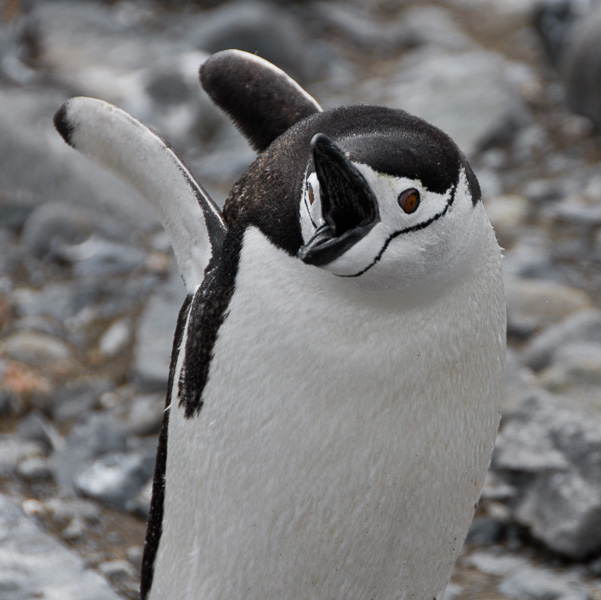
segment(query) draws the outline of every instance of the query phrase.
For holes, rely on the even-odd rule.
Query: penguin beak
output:
[[[364,178],[339,147],[324,134],[320,133],[314,136],[311,143],[316,174],[319,182],[323,217],[325,222],[308,242],[299,249],[298,256],[303,262],[317,266],[325,265],[340,256],[365,236],[379,220],[378,206],[375,196]]]

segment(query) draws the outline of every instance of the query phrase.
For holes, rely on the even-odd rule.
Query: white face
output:
[[[319,268],[350,280],[365,289],[375,291],[398,290],[432,291],[453,281],[478,253],[484,231],[488,223],[481,202],[473,205],[465,173],[461,172],[457,188],[450,187],[443,195],[425,189],[420,181],[378,173],[365,164],[353,163],[363,176],[373,191],[378,202],[380,219],[370,232],[340,256]],[[302,233],[305,244],[309,241],[318,227],[324,224],[320,196],[320,185],[316,174],[312,173],[306,180],[300,207]]]

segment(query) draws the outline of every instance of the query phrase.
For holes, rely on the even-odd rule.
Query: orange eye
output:
[[[314,194],[312,186],[308,182],[307,187],[309,199],[310,204],[312,205],[314,201]]]
[[[420,202],[420,195],[418,190],[414,188],[411,188],[404,191],[399,195],[398,202],[399,206],[408,214],[415,212],[419,206]]]

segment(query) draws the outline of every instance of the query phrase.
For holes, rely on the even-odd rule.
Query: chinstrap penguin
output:
[[[287,74],[254,55],[234,50],[214,54],[200,68],[203,89],[231,118],[260,154],[232,189],[222,213],[164,141],[128,114],[97,99],[73,98],[60,108],[55,117],[56,128],[73,147],[120,175],[150,201],[171,237],[176,259],[188,293],[177,323],[144,559],[141,592],[142,600],[380,600],[441,598],[472,518],[496,436],[504,378],[506,316],[499,247],[482,205],[477,179],[462,153],[442,131],[402,111],[380,106],[358,105],[325,110]]]

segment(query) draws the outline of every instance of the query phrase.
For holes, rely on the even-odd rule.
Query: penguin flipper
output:
[[[165,141],[139,121],[126,112],[106,102],[93,98],[75,97],[64,103],[54,115],[55,127],[67,143],[123,180],[144,197],[152,207],[156,216],[168,233],[180,272],[189,294],[193,293],[204,278],[204,271],[212,256],[219,253],[227,229],[220,210]]]
[[[230,116],[254,149],[258,152],[262,152],[278,137],[298,121],[312,114],[323,111],[321,106],[292,78],[273,64],[253,54],[237,50],[225,50],[212,55],[200,66],[200,78],[202,86],[214,103]]]

